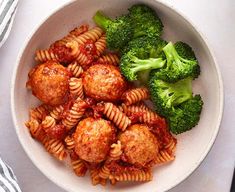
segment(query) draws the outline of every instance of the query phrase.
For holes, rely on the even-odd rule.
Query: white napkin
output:
[[[0,159],[0,192],[21,192],[21,191],[17,183],[17,180],[11,168]]]
[[[17,8],[17,6],[18,0],[0,0],[0,48],[3,45],[7,38],[10,32],[15,15]]]

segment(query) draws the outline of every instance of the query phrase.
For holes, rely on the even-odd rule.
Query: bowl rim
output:
[[[219,104],[218,117],[216,125],[212,136],[198,162],[193,165],[186,174],[182,175],[176,179],[174,184],[170,185],[166,190],[167,191],[174,188],[185,180],[199,167],[211,150],[214,144],[216,139],[219,132],[220,127],[223,115],[224,107],[224,91],[222,77],[221,73],[216,57],[212,48],[207,38],[194,24],[191,19],[179,10],[169,3],[161,0],[152,0],[154,1],[179,15],[190,25],[191,25],[193,30],[199,35],[199,37],[211,56],[214,66],[216,70],[216,74],[218,78],[219,95]],[[56,179],[49,174],[43,171],[32,156],[30,151],[24,143],[22,138],[20,137],[19,128],[20,127],[17,122],[17,119],[15,109],[15,83],[17,74],[22,57],[26,47],[34,35],[38,30],[50,17],[54,15],[58,12],[73,3],[77,0],[70,0],[52,11],[36,25],[26,37],[22,46],[18,54],[11,79],[11,85],[10,89],[11,97],[10,95],[11,107],[11,113],[15,130],[21,145],[29,158],[33,163],[47,178],[58,186],[70,192],[70,188],[64,183],[61,183]]]

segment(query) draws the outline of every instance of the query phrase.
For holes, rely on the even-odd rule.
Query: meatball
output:
[[[97,100],[108,101],[114,101],[119,99],[126,88],[126,83],[119,70],[117,67],[110,65],[101,64],[97,64],[92,66],[84,73],[83,80],[84,90],[86,94],[87,95]]]
[[[122,147],[123,151],[122,160],[129,163],[139,166],[145,166],[147,165],[156,158],[158,151],[158,144],[157,140],[153,134],[151,133],[146,125],[136,124],[131,126],[127,129],[127,130],[119,135],[119,139],[121,142]]]
[[[106,159],[107,156],[109,152],[111,144],[114,142],[115,136],[115,131],[110,122],[100,118],[101,119],[96,119],[89,117],[91,118],[82,119],[84,120],[80,121],[76,129],[75,136],[74,134],[75,146],[75,151],[80,158],[91,163],[97,163],[101,162]]]
[[[66,101],[68,95],[69,89],[69,82],[70,74],[65,67],[54,61],[49,61],[47,62],[37,66],[36,67],[30,75],[29,77],[29,81],[27,82],[27,86],[31,87],[32,91],[33,94],[40,100],[46,104],[53,106],[57,105],[62,104]]]

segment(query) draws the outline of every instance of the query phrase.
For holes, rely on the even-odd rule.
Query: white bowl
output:
[[[49,16],[34,32],[28,39],[19,57],[13,76],[11,93],[12,113],[18,137],[24,149],[35,165],[50,179],[60,186],[68,191],[75,192],[88,192],[115,191],[131,191],[140,192],[152,190],[156,192],[165,191],[170,189],[178,184],[191,174],[199,165],[208,153],[214,142],[218,132],[223,109],[223,90],[221,76],[217,65],[215,59],[203,37],[193,25],[181,14],[172,8],[160,2],[152,0],[139,1],[133,0],[104,0],[100,1],[96,0],[88,0],[86,1],[78,0],[69,3]],[[168,40],[176,41],[179,40],[189,43],[193,48],[200,63],[201,69],[201,74],[199,78],[194,81],[194,93],[198,93],[202,96],[204,103],[200,121],[198,125],[190,131],[177,136],[178,142],[175,161],[169,164],[154,168],[154,174],[153,181],[139,184],[131,183],[119,184],[115,186],[92,186],[89,177],[76,177],[74,173],[67,167],[52,158],[39,143],[32,139],[27,129],[25,128],[24,123],[28,118],[28,109],[38,102],[25,87],[28,72],[34,65],[34,53],[37,48],[46,48],[51,43],[64,35],[73,28],[83,23],[92,23],[92,16],[99,9],[112,16],[116,16],[125,13],[130,5],[139,2],[143,2],[156,9],[164,25],[164,37]]]

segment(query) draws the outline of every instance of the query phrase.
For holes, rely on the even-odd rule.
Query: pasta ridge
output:
[[[72,77],[71,79],[70,77],[69,84],[70,94],[76,98],[78,97],[82,99],[84,98],[83,87],[82,80],[83,79],[79,78]]]
[[[143,100],[145,100],[149,98],[149,92],[147,88],[143,87],[139,88],[135,88],[130,90],[128,90],[122,95],[122,99],[126,105],[131,105]]]
[[[131,124],[131,120],[121,111],[113,104],[109,102],[108,102],[104,104],[104,113],[108,119],[109,119],[119,128],[123,131]]]
[[[118,54],[113,53],[110,53],[103,55],[100,57],[99,58],[97,61],[99,63],[110,64],[116,66],[118,65],[120,61],[118,56],[116,55]]]
[[[83,69],[76,61],[68,65],[67,69],[71,72],[73,77],[79,78],[83,72]]]

